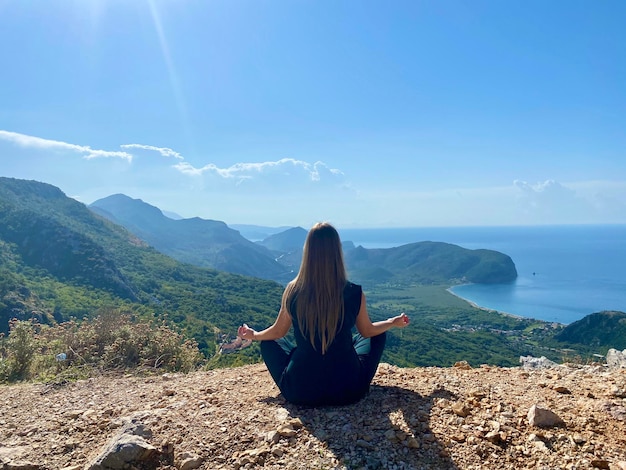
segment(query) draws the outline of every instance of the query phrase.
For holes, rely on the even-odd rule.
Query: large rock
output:
[[[178,457],[179,461],[177,467],[181,470],[192,470],[197,469],[201,467],[203,463],[203,459],[195,454],[187,452],[184,452]]]
[[[41,468],[40,465],[24,460],[24,456],[29,449],[25,446],[19,446],[17,447],[0,447],[0,468],[4,470],[37,470]]]
[[[129,464],[144,464],[152,460],[157,456],[158,452],[156,448],[147,442],[140,436],[122,434],[114,437],[93,463],[89,466],[89,470],[121,470],[128,467]]]
[[[606,357],[606,361],[609,369],[613,369],[626,368],[626,349],[622,351],[612,348],[608,350]]]
[[[527,417],[528,421],[531,426],[542,427],[546,428],[555,427],[565,426],[565,422],[557,415],[549,409],[541,408],[534,404],[529,410]]]
[[[522,368],[527,369],[547,369],[554,368],[559,366],[558,364],[548,359],[544,355],[538,358],[531,356],[520,356],[519,360],[522,365]]]
[[[159,467],[160,461],[165,458],[172,460],[173,455],[167,456],[148,442],[145,438],[150,438],[153,433],[140,421],[149,417],[148,413],[137,413],[133,416],[122,419],[123,425],[119,432],[112,438],[92,463],[87,468],[91,470],[119,470],[137,466],[147,469]]]

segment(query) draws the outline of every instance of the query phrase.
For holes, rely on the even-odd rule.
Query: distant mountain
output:
[[[169,218],[175,220],[180,220],[184,218],[178,214],[174,212],[168,211],[162,211],[163,215],[164,215]]]
[[[581,319],[568,325],[555,335],[555,339],[562,342],[581,344],[591,346],[613,348],[621,350],[626,349],[626,313],[618,311],[603,311],[588,315]]]
[[[287,226],[275,227],[261,226],[257,225],[245,224],[228,224],[230,228],[239,231],[241,235],[251,241],[257,242],[265,239],[272,235],[282,232],[291,228]]]
[[[307,236],[308,231],[300,227],[294,227],[272,235],[257,243],[258,244],[274,251],[286,253],[296,251],[301,251]]]
[[[308,232],[300,227],[294,227],[279,233],[271,235],[265,239],[256,243],[271,250],[277,262],[283,266],[286,271],[290,273],[291,279],[297,274],[301,263],[303,247]]]
[[[352,277],[364,282],[376,282],[405,281],[425,283],[468,282],[477,283],[506,283],[516,279],[517,273],[515,266],[510,257],[497,251],[481,249],[477,250],[466,249],[456,245],[440,242],[423,241],[386,249],[366,249],[360,246],[346,252],[345,257]]]
[[[241,236],[239,232],[228,227],[224,222],[197,218],[176,220],[167,217],[157,208],[140,200],[117,194],[94,202],[89,208],[113,222],[123,226],[142,240],[162,252],[180,261],[204,267],[211,267],[220,270],[274,280],[284,284],[293,278],[299,267],[307,231],[301,227],[294,227],[271,235],[261,241],[255,243]],[[437,242],[418,242],[388,249],[366,249],[361,246],[355,248],[351,242],[344,242],[344,250],[347,268],[353,280],[369,284],[395,282],[439,283],[462,282],[487,283],[501,283],[513,281],[517,276],[516,267],[509,256],[491,250],[471,250],[447,243]]]
[[[203,267],[209,267],[228,272],[281,281],[285,281],[288,276],[284,267],[277,263],[270,251],[241,236],[239,232],[228,227],[224,222],[197,218],[174,220],[164,215],[160,209],[138,199],[133,199],[122,194],[117,194],[96,201],[88,207],[95,212],[124,227],[141,239],[158,250],[180,261]]]
[[[224,331],[234,334],[238,325],[247,320],[251,324],[267,325],[273,321],[283,288],[275,282],[196,267],[179,262],[155,250],[124,228],[96,214],[81,203],[68,197],[59,189],[48,184],[0,177],[0,332],[6,332],[10,318],[27,319],[34,317],[44,322],[62,321],[74,317],[94,316],[102,308],[118,307],[151,317],[165,315],[185,329],[190,336],[196,338],[207,355],[216,351],[215,332]],[[159,209],[141,206],[137,217],[162,217]],[[190,220],[187,225],[197,224],[201,222]],[[215,224],[216,232],[221,230],[220,224]]]
[[[289,253],[298,257],[297,261],[299,265],[303,247],[308,233],[309,232],[301,227],[294,227],[271,235],[257,243],[277,253]],[[344,251],[348,251],[355,248],[354,243],[350,241],[342,241],[342,246]]]

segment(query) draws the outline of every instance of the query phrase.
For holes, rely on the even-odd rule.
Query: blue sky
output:
[[[306,227],[319,220],[328,220],[340,227],[505,225],[626,222],[626,1],[584,1],[476,1],[208,0],[72,0],[44,1],[0,0],[0,176],[34,179],[57,185],[68,195],[86,203],[119,192],[184,216],[272,226],[299,225]]]

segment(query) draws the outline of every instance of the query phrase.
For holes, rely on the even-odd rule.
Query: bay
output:
[[[471,284],[456,286],[451,289],[454,294],[479,306],[524,317],[567,324],[580,319],[589,314],[604,310],[615,310],[626,311],[626,225],[565,225],[559,226],[391,228],[361,229],[340,229],[342,239],[369,248],[387,248],[420,241],[437,241],[451,243],[470,249],[483,248],[497,250],[510,256],[516,265],[518,277],[513,283],[488,285]]]

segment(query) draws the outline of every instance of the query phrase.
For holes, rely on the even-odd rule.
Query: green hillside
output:
[[[439,242],[424,241],[387,249],[366,249],[361,246],[346,252],[346,262],[353,277],[362,282],[374,283],[395,281],[399,282],[440,283],[471,282],[476,283],[502,283],[514,281],[517,276],[515,265],[509,256],[493,250],[469,250],[456,245]],[[394,273],[390,278],[389,273]]]
[[[96,201],[89,206],[90,209],[115,223],[124,227],[141,239],[161,252],[180,261],[202,267],[207,267],[238,274],[286,282],[290,279],[284,267],[278,264],[269,250],[242,237],[239,232],[228,227],[224,222],[197,218],[174,220],[164,215],[161,210],[138,199],[133,199],[122,194],[117,194]]]
[[[604,346],[611,347],[621,350],[626,349],[626,313],[617,311],[604,311],[591,314],[579,320],[568,325],[554,337],[558,341],[568,343],[581,344],[600,348]]]
[[[279,233],[271,235],[260,242],[258,244],[274,251],[286,253],[296,251],[301,253],[308,231],[300,227],[293,227]]]
[[[209,355],[216,351],[215,328],[233,336],[237,326],[243,322],[266,324],[272,321],[279,305],[282,287],[274,282],[196,267],[175,261],[150,247],[126,230],[93,213],[85,205],[67,197],[59,189],[47,184],[6,178],[0,178],[0,319],[0,331],[7,331],[9,318],[26,319],[35,316],[44,322],[63,321],[73,317],[81,318],[92,316],[102,307],[123,306],[145,316],[163,316],[184,328],[187,333],[197,339],[202,350]]]

